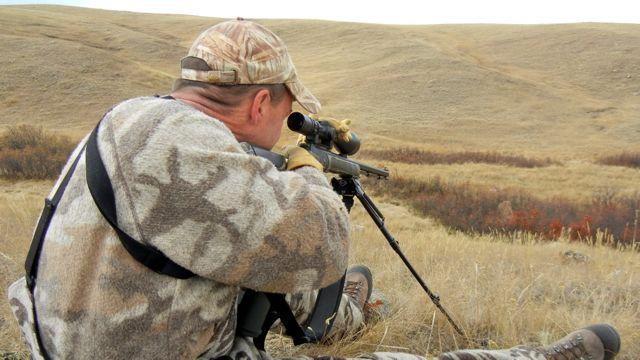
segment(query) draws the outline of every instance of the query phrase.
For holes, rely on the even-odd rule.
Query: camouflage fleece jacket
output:
[[[223,123],[177,100],[146,97],[122,102],[106,115],[100,127],[98,143],[105,166],[113,184],[120,227],[136,239],[155,246],[175,262],[199,275],[191,279],[180,280],[152,272],[131,257],[96,207],[87,188],[83,154],[49,228],[40,261],[35,298],[39,327],[46,350],[53,358],[135,358],[139,359],[215,357],[227,354],[234,340],[237,295],[241,287],[270,292],[291,293],[320,288],[335,281],[346,271],[348,251],[348,220],[346,210],[322,173],[309,167],[279,173],[267,160],[245,154],[233,135]],[[23,278],[10,289],[11,306],[24,332],[28,331],[30,319]]]

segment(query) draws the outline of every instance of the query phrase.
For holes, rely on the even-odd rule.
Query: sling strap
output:
[[[238,320],[236,328],[236,335],[240,337],[251,337],[257,349],[264,350],[266,337],[273,325],[279,318],[287,333],[292,339],[295,346],[311,342],[316,343],[322,341],[331,329],[342,298],[342,290],[344,285],[345,275],[340,280],[320,290],[315,303],[313,311],[304,325],[299,324],[285,299],[285,294],[259,292],[248,289],[244,290],[238,308]]]
[[[46,198],[44,207],[35,230],[30,248],[25,261],[26,280],[29,290],[32,294],[35,287],[40,255],[46,233],[58,205],[84,151],[85,152],[86,174],[88,186],[93,199],[100,212],[115,231],[124,247],[135,259],[156,272],[181,279],[192,278],[195,274],[170,260],[160,251],[150,246],[138,242],[118,227],[113,189],[100,155],[97,144],[97,135],[102,119],[92,131],[88,140],[78,154],[51,199]]]
[[[86,147],[86,142],[82,149],[80,150],[51,199],[45,197],[45,204],[35,229],[29,251],[25,261],[25,278],[28,290],[30,294],[32,302],[32,309],[34,320],[33,324],[36,340],[40,349],[40,354],[46,360],[50,359],[43,344],[38,327],[37,314],[35,306],[35,298],[34,293],[40,256],[45,236],[48,228],[62,196],[79,161]]]
[[[41,252],[42,246],[46,232],[62,196],[66,188],[83,152],[86,147],[86,143],[79,152],[57,189],[54,195],[51,199],[45,198],[45,204],[35,229],[31,245],[25,261],[26,281],[29,290],[33,295],[38,267],[38,262]]]
[[[340,280],[324,288],[320,289],[315,303],[313,312],[309,317],[305,325],[305,332],[312,342],[320,342],[329,332],[333,325],[342,297],[346,274],[345,273]]]
[[[98,148],[97,139],[99,124],[91,134],[87,143],[86,154],[86,173],[87,183],[92,197],[96,205],[101,213],[117,234],[122,244],[132,257],[150,269],[157,273],[166,275],[181,279],[187,279],[196,275],[193,272],[177,264],[170,259],[159,250],[148,244],[144,244],[135,240],[118,226],[115,198],[111,181],[108,176]]]

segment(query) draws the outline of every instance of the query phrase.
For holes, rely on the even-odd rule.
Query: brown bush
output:
[[[46,135],[42,127],[37,127],[25,124],[18,125],[7,127],[5,134],[0,139],[0,149],[8,148],[9,149],[20,150],[29,147],[34,147],[46,142]]]
[[[495,152],[480,152],[470,151],[443,153],[406,148],[396,148],[398,149],[383,150],[369,149],[360,151],[362,155],[382,160],[404,163],[415,164],[446,164],[479,163],[498,164],[516,167],[529,168],[548,166],[559,163],[549,159],[535,159],[517,155],[502,154]]]
[[[54,179],[58,176],[74,146],[69,138],[50,134],[40,127],[28,125],[16,125],[8,127],[0,137],[0,177],[8,179]]]
[[[634,152],[624,152],[619,154],[607,156],[599,158],[597,162],[604,165],[621,166],[633,168],[640,168],[640,152],[632,153]]]
[[[611,193],[595,195],[589,203],[577,204],[561,198],[554,198],[546,200],[538,199],[523,191],[490,189],[478,186],[473,186],[468,183],[460,184],[447,183],[436,177],[425,180],[398,178],[386,181],[365,181],[365,187],[375,194],[388,196],[405,201],[421,214],[435,218],[451,228],[469,233],[503,233],[526,232],[544,239],[555,240],[563,234],[574,240],[592,242],[596,240],[598,232],[604,232],[607,241],[613,244],[630,245],[634,238],[634,230],[636,240],[640,242],[640,229],[634,229],[635,210],[640,208],[640,194],[633,197],[619,197]]]

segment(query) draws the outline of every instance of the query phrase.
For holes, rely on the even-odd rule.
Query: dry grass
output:
[[[430,148],[443,147],[453,151],[495,151],[524,155],[525,150],[536,158],[584,159],[637,146],[638,123],[638,74],[640,66],[640,24],[580,24],[535,26],[487,25],[396,26],[297,20],[268,20],[262,22],[282,37],[288,45],[303,81],[323,101],[325,115],[351,118],[363,134],[394,138],[406,146],[429,144]],[[0,81],[0,123],[30,122],[53,128],[88,131],[108,108],[120,100],[135,96],[167,92],[190,43],[200,31],[220,20],[193,16],[139,14],[56,6],[1,6],[0,11],[0,62],[3,66]]]
[[[640,190],[640,170],[623,167],[605,166],[576,160],[565,163],[561,166],[555,165],[539,168],[520,168],[486,164],[477,164],[473,163],[446,165],[418,165],[387,162],[383,164],[390,169],[392,177],[401,177],[421,180],[433,177],[439,177],[453,183],[469,183],[494,189],[494,191],[513,190],[524,190],[540,198],[562,197],[578,202],[591,198],[594,194],[612,191],[620,195],[631,196]],[[362,158],[362,161],[374,164],[379,164],[373,159]]]
[[[449,231],[430,220],[418,218],[403,207],[383,203],[382,210],[388,219],[387,224],[410,260],[432,289],[441,295],[443,303],[463,326],[469,338],[488,340],[489,348],[502,348],[522,344],[547,344],[580,326],[598,322],[607,322],[615,325],[623,337],[622,359],[635,359],[640,350],[640,328],[638,324],[640,283],[635,275],[640,268],[637,254],[599,246],[591,247],[564,241],[544,244],[520,236],[503,240],[488,236],[471,236]],[[365,330],[363,336],[355,342],[343,342],[327,347],[289,348],[277,346],[278,355],[303,354],[337,354],[352,356],[373,351],[401,351],[433,356],[439,352],[476,345],[456,336],[446,321],[436,310],[362,209],[356,209],[353,219],[352,263],[364,263],[372,268],[376,284],[391,300],[393,311],[390,318]],[[585,263],[576,262],[561,255],[569,249],[588,256],[590,260]]]
[[[386,181],[369,181],[365,180],[364,184],[370,186],[372,193],[382,195],[389,199],[407,204],[424,216],[435,218],[448,227],[468,233],[497,234],[527,233],[546,240],[555,240],[564,236],[572,240],[593,243],[600,237],[609,245],[636,247],[636,240],[640,243],[640,228],[637,224],[640,207],[640,193],[627,197],[610,192],[595,194],[590,200],[580,203],[574,203],[564,198],[540,199],[523,190],[506,190],[496,191],[491,188],[476,186],[467,183],[457,184],[443,180],[438,177],[419,180],[411,178],[395,177]]]
[[[42,209],[44,196],[48,193],[49,189],[53,184],[49,182],[34,181],[9,182],[2,180],[0,184],[0,272],[0,294],[2,301],[0,301],[0,353],[11,351],[24,351],[25,348],[19,335],[17,326],[8,306],[6,293],[8,286],[15,280],[24,274],[24,261],[31,240],[30,238],[38,216]]]
[[[549,158],[543,159],[530,158],[519,155],[503,154],[496,152],[479,152],[475,151],[453,152],[439,152],[402,147],[403,148],[385,149],[364,149],[360,155],[367,157],[372,157],[379,160],[411,164],[425,165],[444,164],[458,164],[475,163],[494,164],[525,168],[535,168],[553,165],[561,165],[556,161],[554,161]]]
[[[8,126],[0,138],[0,177],[7,179],[56,179],[75,145],[68,137],[52,134],[39,127],[27,124]]]
[[[604,321],[614,324],[621,332],[624,343],[622,359],[633,359],[640,351],[639,299],[640,283],[636,276],[640,268],[637,254],[609,248],[601,245],[589,246],[563,241],[548,244],[536,243],[522,234],[503,239],[490,236],[472,236],[450,231],[430,220],[419,218],[403,207],[383,203],[381,207],[388,219],[387,223],[411,261],[433,289],[440,293],[444,303],[473,339],[488,339],[491,348],[507,347],[522,343],[545,344],[579,326]],[[343,342],[329,346],[310,346],[291,348],[286,341],[272,340],[272,351],[276,354],[338,354],[348,356],[374,351],[405,351],[424,355],[474,345],[456,337],[444,319],[438,314],[362,209],[357,205],[352,216],[353,229],[352,262],[368,264],[373,270],[377,287],[382,289],[392,304],[392,314],[390,318],[365,330],[362,337],[353,342]],[[40,207],[41,197],[46,193],[49,183],[30,182],[26,183],[4,183],[0,207],[2,229],[0,243],[3,295],[9,282],[20,276],[31,230]],[[0,304],[0,321],[4,324],[0,344],[0,351],[24,351],[6,301]],[[573,250],[588,256],[589,262],[580,263],[561,255],[568,250]]]

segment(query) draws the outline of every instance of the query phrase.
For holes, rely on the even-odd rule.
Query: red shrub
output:
[[[546,237],[550,238],[551,239],[557,239],[561,236],[563,232],[564,226],[560,220],[558,219],[553,219],[549,224],[547,234],[546,232]]]
[[[631,244],[634,236],[633,231],[637,231],[636,238],[640,243],[640,229],[634,229],[635,210],[640,208],[640,193],[634,197],[617,197],[611,194],[595,196],[591,202],[583,204],[573,203],[561,198],[540,200],[522,191],[505,190],[498,191],[468,184],[448,184],[436,177],[424,181],[401,178],[384,181],[365,180],[365,186],[375,194],[383,194],[406,201],[412,207],[422,214],[438,219],[445,225],[458,230],[474,233],[512,233],[518,231],[530,233],[546,239],[555,240],[565,233],[572,239],[581,241],[594,242],[598,230],[608,233],[610,243]]]

